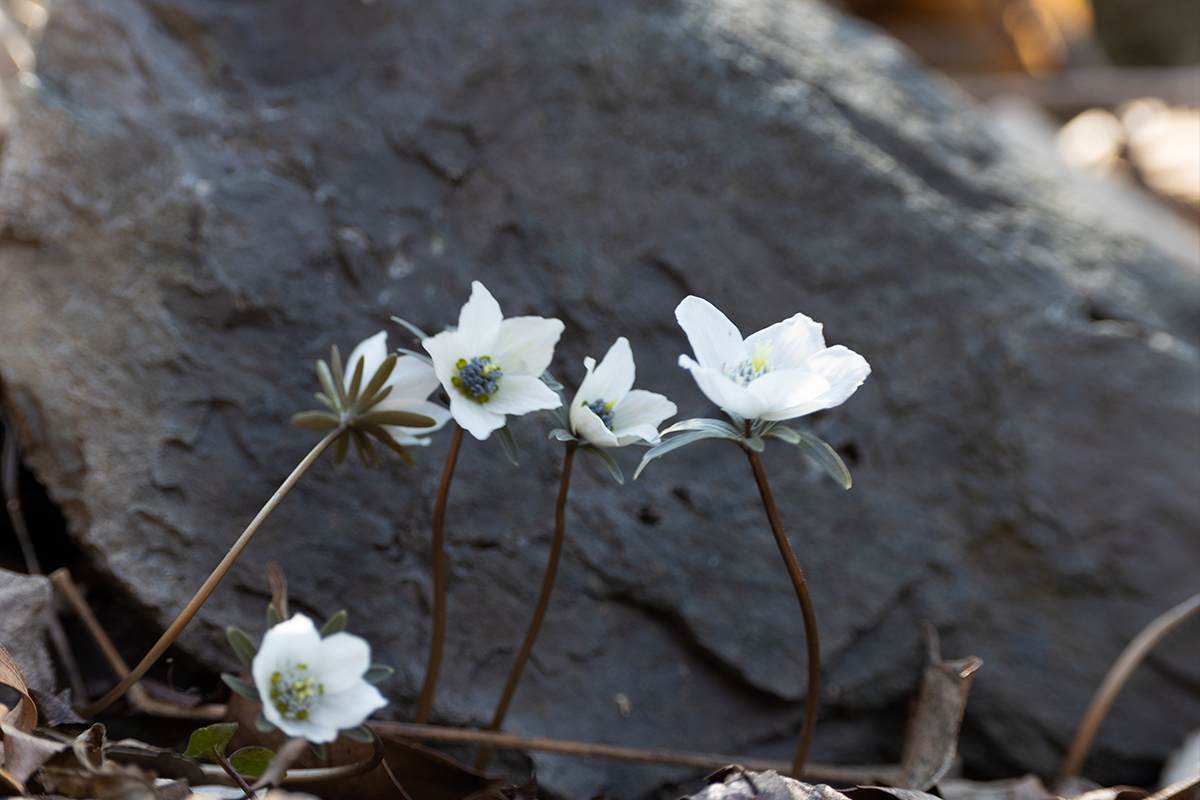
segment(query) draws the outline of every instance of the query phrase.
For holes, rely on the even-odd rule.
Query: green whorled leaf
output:
[[[741,439],[740,435],[736,437],[723,433],[716,433],[705,430],[690,430],[675,435],[648,450],[643,456],[642,460],[634,474],[635,481],[649,462],[683,446],[700,440],[714,438]]]
[[[247,746],[239,749],[229,756],[230,765],[242,776],[258,777],[262,775],[274,754],[272,750],[259,746]]]
[[[278,609],[273,602],[268,605],[266,616],[267,618],[267,627],[270,628],[282,622],[282,617]]]
[[[333,400],[326,394],[322,392],[319,392],[314,394],[315,399],[323,405],[324,405],[336,413],[338,410]]]
[[[362,430],[355,428],[351,428],[350,434],[360,459],[365,466],[376,469],[379,465],[378,458],[374,447],[367,435]]]
[[[697,418],[677,422],[661,432],[660,436],[666,436],[670,434],[689,432],[704,432],[707,438],[725,438],[739,440],[744,437],[743,432],[729,423],[718,420],[703,418]]]
[[[415,340],[419,342],[430,337],[418,327],[406,320],[397,316],[392,316],[391,320],[405,328],[414,336]]]
[[[514,466],[519,466],[519,455],[516,443],[509,427],[506,425],[495,431],[498,440],[506,456]]]
[[[332,413],[319,411],[306,411],[297,413],[292,416],[291,421],[294,425],[307,430],[320,431],[332,430],[338,426],[339,418]]]
[[[275,730],[275,727],[271,722],[267,720],[264,714],[260,710],[255,720],[255,726],[258,731],[266,733]]]
[[[360,416],[366,413],[390,395],[394,387],[390,385],[384,387],[376,394],[368,399],[366,396],[360,397],[357,406],[357,414]]]
[[[765,449],[765,442],[760,436],[751,436],[749,437],[743,437],[741,440],[742,444],[747,448],[757,453],[762,453]]]
[[[257,652],[257,647],[246,633],[239,628],[231,626],[226,628],[227,640],[242,664],[247,671],[251,670],[253,660]]]
[[[334,453],[335,457],[335,463],[339,466],[344,463],[349,447],[350,442],[348,436],[344,435],[339,437],[335,445]]]
[[[432,366],[432,360],[428,355],[428,354],[404,348],[397,348],[397,354],[410,356],[418,359],[431,366]]]
[[[190,758],[201,757],[208,757],[216,760],[215,755],[223,755],[225,748],[239,727],[237,721],[227,723],[218,723],[198,729],[191,734],[185,756]]]
[[[739,432],[743,432],[745,429],[745,418],[742,416],[728,409],[723,408],[722,411],[729,416],[732,421],[733,425]]]
[[[567,429],[560,427],[551,430],[548,435],[548,439],[564,442],[576,442],[581,441]]]
[[[790,444],[797,445],[801,440],[800,433],[789,427],[777,424],[772,426],[766,431],[760,434],[765,437],[771,437],[778,438]]]
[[[384,664],[372,664],[364,674],[363,679],[369,683],[374,684],[380,683],[395,673],[395,668]]]
[[[362,397],[364,400],[373,399],[375,394],[378,393],[394,370],[398,357],[394,354],[389,354],[377,369],[374,375],[370,377],[369,381],[363,390]]]
[[[342,632],[345,628],[347,623],[348,615],[345,610],[340,610],[326,620],[319,632],[321,637],[324,638],[335,633]]]
[[[369,744],[375,740],[375,734],[367,725],[363,724],[354,728],[346,729],[339,731],[348,738],[354,741],[366,744]]]
[[[338,388],[340,384],[335,383],[333,375],[328,364],[323,360],[317,360],[317,371],[318,377],[324,391],[324,395],[331,400],[332,404],[331,406],[332,410],[338,413],[345,407],[341,391]]]
[[[347,410],[350,406],[347,400],[344,377],[340,352],[335,344],[331,348],[331,355],[330,366],[334,388],[340,407]]]
[[[415,460],[406,448],[394,439],[386,429],[380,426],[374,425],[365,425],[361,427],[364,432],[374,437],[381,443],[398,454],[404,462],[410,466],[416,466]]]
[[[592,445],[585,445],[581,449],[586,453],[600,462],[609,472],[618,484],[623,485],[624,481],[623,473],[615,460],[610,453],[603,449]]]
[[[348,407],[353,408],[358,400],[360,388],[362,387],[363,374],[365,366],[365,358],[361,355],[354,366],[350,384],[347,390],[346,401]]]
[[[771,420],[757,419],[753,419],[750,425],[750,435],[761,437],[780,423]]]
[[[539,379],[549,388],[557,393],[562,394],[564,390],[563,384],[556,380],[548,370],[543,372]]]
[[[255,685],[229,673],[221,673],[221,680],[234,691],[246,698],[255,702],[262,702],[261,697]]]
[[[852,479],[849,471],[841,458],[831,446],[814,435],[803,431],[797,431],[800,440],[796,444],[799,448],[816,461],[825,471],[828,475],[844,489],[851,489]]]
[[[406,411],[396,410],[371,411],[358,417],[356,421],[366,425],[386,425],[413,428],[427,428],[435,425],[436,421],[428,416]]]

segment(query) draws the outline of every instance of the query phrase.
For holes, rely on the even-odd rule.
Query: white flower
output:
[[[298,613],[290,619],[269,628],[252,663],[251,673],[263,703],[263,713],[268,721],[293,737],[302,737],[314,743],[334,741],[342,730],[355,728],[387,702],[378,690],[363,678],[370,665],[370,646],[361,637],[341,632],[322,638],[311,620]]]
[[[597,367],[595,360],[589,357],[583,360],[587,373],[572,402],[569,415],[572,432],[594,445],[601,447],[620,447],[642,440],[652,444],[659,443],[658,425],[677,412],[676,405],[660,394],[639,390],[631,390],[635,375],[635,366],[628,340],[621,336],[614,344]]]
[[[385,411],[405,411],[424,415],[434,420],[434,426],[427,428],[412,428],[390,425],[382,426],[398,443],[405,446],[430,444],[430,437],[419,437],[417,433],[431,433],[440,429],[451,419],[451,414],[443,406],[425,400],[438,385],[438,378],[432,367],[415,357],[402,354],[397,360],[394,368],[383,386],[392,388],[387,397],[371,408],[370,412]],[[344,374],[344,387],[348,392],[359,359],[364,360],[360,391],[366,386],[388,355],[386,331],[381,332],[359,343],[352,351],[347,361]]]
[[[457,423],[478,439],[486,439],[492,431],[505,426],[505,415],[522,415],[532,411],[554,409],[561,405],[560,398],[539,379],[550,363],[555,346],[564,328],[562,321],[531,316],[504,319],[498,304],[482,283],[474,281],[470,299],[461,310],[457,330],[443,332],[424,340],[423,345],[432,358],[434,370],[451,399],[450,411]]]
[[[778,421],[798,417],[841,404],[856,390],[870,372],[870,367],[862,356],[842,346],[825,347],[821,324],[800,313],[744,339],[735,325],[708,301],[690,295],[676,308],[676,316],[691,344],[697,360],[681,354],[679,365],[689,369],[700,388],[718,406],[745,418]]]

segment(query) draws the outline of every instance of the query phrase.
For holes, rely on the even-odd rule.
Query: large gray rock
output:
[[[813,757],[848,764],[897,756],[902,711],[920,676],[920,620],[939,626],[947,656],[983,656],[962,742],[968,765],[979,773],[1052,772],[1106,667],[1146,621],[1196,590],[1200,571],[1200,282],[1135,239],[1104,232],[1065,195],[988,133],[990,117],[880,34],[805,0],[372,2],[59,0],[39,51],[40,90],[21,89],[0,172],[0,371],[28,460],[97,564],[167,623],[315,438],[288,425],[289,414],[313,406],[312,360],[378,331],[396,313],[432,331],[453,322],[474,277],[491,287],[507,313],[559,316],[567,327],[552,369],[569,384],[621,334],[632,339],[643,386],[675,398],[684,417],[716,414],[675,361],[688,348],[671,310],[689,292],[711,299],[748,332],[802,310],[825,323],[828,338],[866,355],[876,372],[847,404],[809,423],[849,458],[856,486],[844,493],[784,444],[764,456],[816,602],[828,690]],[[804,647],[800,618],[741,453],[709,441],[657,461],[636,484],[618,487],[586,460],[575,479],[557,596],[507,726],[513,731],[629,744],[788,756],[800,721]],[[232,667],[223,626],[261,627],[268,559],[286,569],[298,607],[320,616],[347,606],[352,624],[400,674],[386,686],[404,719],[420,684],[429,631],[428,525],[448,435],[442,434],[412,470],[396,462],[377,473],[320,461],[274,515],[181,641],[208,664]],[[450,631],[436,717],[470,725],[488,720],[534,600],[548,546],[559,455],[544,414],[514,422],[524,464],[513,470],[495,442],[466,441],[448,515]],[[1166,642],[1118,702],[1097,743],[1091,773],[1099,780],[1139,781],[1200,716],[1200,642],[1193,625]],[[636,797],[680,772],[538,757],[542,782],[572,797],[599,790]]]

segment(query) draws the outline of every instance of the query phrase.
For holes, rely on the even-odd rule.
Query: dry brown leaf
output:
[[[0,723],[0,730],[3,734],[4,745],[3,756],[3,767],[10,779],[22,786],[40,768],[54,756],[69,748],[66,744],[24,732],[6,723]]]
[[[975,673],[984,662],[975,656],[951,661],[942,661],[936,628],[926,622],[928,662],[924,672],[916,706],[909,718],[901,761],[900,787],[924,791],[932,787],[950,770],[957,753],[958,738],[969,691]]]
[[[7,709],[2,720],[25,733],[31,731],[37,726],[37,707],[33,699],[30,695],[22,672],[12,659],[7,650],[0,643],[0,683],[10,686],[21,695],[21,700],[17,703],[15,708]]]
[[[824,784],[812,785],[783,776],[773,771],[749,772],[735,764],[709,776],[709,785],[688,800],[848,800],[846,795]]]

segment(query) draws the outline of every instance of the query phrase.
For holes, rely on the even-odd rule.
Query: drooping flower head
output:
[[[438,387],[439,381],[432,367],[414,356],[400,355],[383,387],[391,389],[390,393],[373,407],[372,411],[402,411],[415,413],[431,418],[435,424],[427,428],[412,428],[396,425],[381,425],[397,443],[407,446],[427,446],[431,441],[428,436],[421,437],[418,433],[432,433],[442,428],[451,418],[450,412],[442,406],[425,399]],[[388,357],[386,331],[381,331],[356,345],[347,360],[344,385],[348,393],[359,359],[363,361],[362,376],[373,376]]]
[[[717,405],[744,418],[778,421],[799,417],[841,404],[859,387],[870,372],[870,367],[862,356],[840,345],[826,348],[821,325],[801,313],[743,339],[737,327],[710,302],[690,295],[676,308],[676,317],[688,337],[696,358],[680,355],[679,364],[690,371],[702,391]]]
[[[571,404],[569,417],[572,433],[597,447],[618,447],[642,441],[655,445],[659,440],[658,425],[677,412],[676,405],[660,394],[632,389],[635,373],[635,365],[628,340],[623,337],[617,339],[598,366],[593,358],[583,360],[587,373]]]
[[[356,728],[387,702],[379,691],[363,678],[370,665],[370,646],[361,637],[341,632],[322,637],[308,616],[298,614],[268,629],[252,662],[251,673],[263,706],[262,713],[266,719],[292,737],[302,737],[318,745],[338,739],[339,731]]]
[[[431,358],[436,375],[450,397],[450,411],[457,423],[479,440],[485,439],[495,430],[505,426],[505,415],[522,415],[533,411],[554,409],[561,405],[561,399],[538,378],[550,364],[555,346],[564,328],[561,320],[530,316],[504,319],[498,303],[481,283],[474,281],[470,298],[461,310],[457,330],[443,332],[422,341]]]

